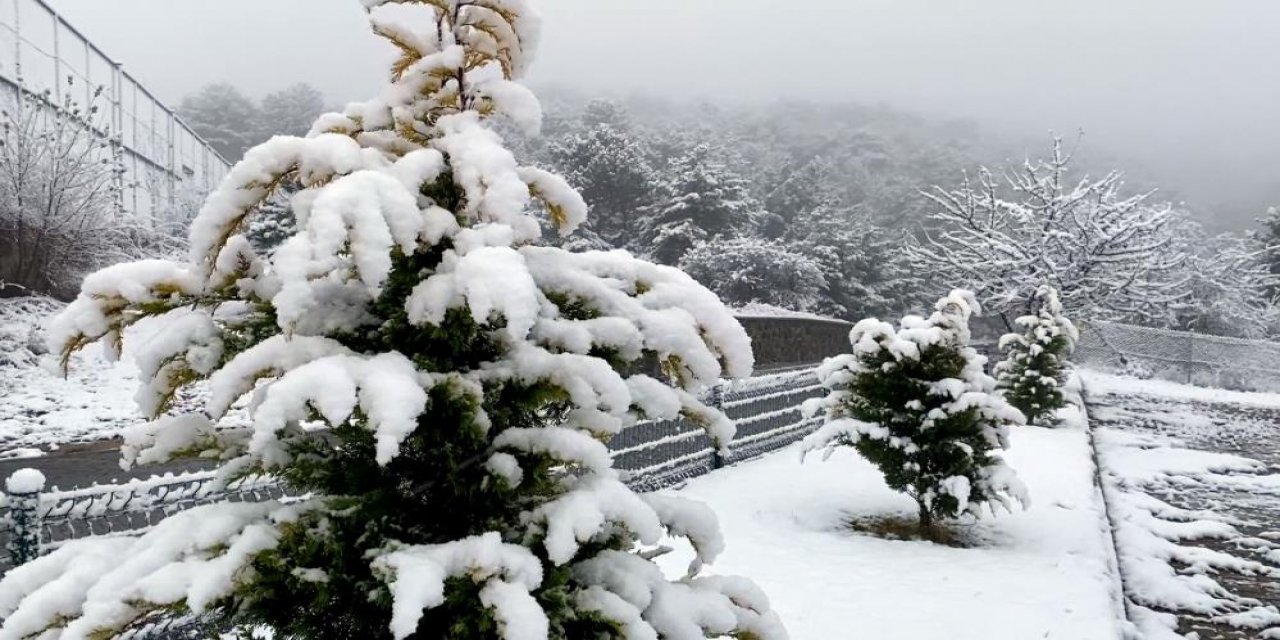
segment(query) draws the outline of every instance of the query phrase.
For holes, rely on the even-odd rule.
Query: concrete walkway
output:
[[[1255,487],[1273,485],[1280,468],[1280,408],[1232,402],[1113,392],[1090,393],[1089,405],[1092,426],[1105,443],[1109,432],[1116,441],[1130,437],[1130,455],[1146,446],[1156,449],[1168,445],[1181,450],[1226,454],[1264,463],[1251,471],[1232,470],[1216,471],[1170,470],[1158,480],[1139,485],[1137,489],[1172,506],[1198,513],[1197,517],[1230,524],[1236,532],[1224,537],[1209,537],[1177,541],[1182,545],[1215,551],[1276,568],[1280,545],[1280,496]],[[1221,612],[1211,615],[1164,609],[1178,617],[1178,634],[1197,633],[1200,640],[1280,637],[1269,622],[1253,628],[1238,626],[1245,617]],[[1280,605],[1280,581],[1273,575],[1225,570],[1216,566],[1207,573],[1250,611],[1266,611]],[[1186,575],[1207,571],[1203,568],[1175,565],[1174,569]],[[1103,448],[1103,473],[1123,473],[1107,468],[1105,444]],[[1239,483],[1221,481],[1225,478],[1243,480]],[[1148,442],[1152,445],[1136,445],[1132,442]]]

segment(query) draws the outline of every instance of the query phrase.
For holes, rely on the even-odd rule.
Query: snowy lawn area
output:
[[[101,344],[92,344],[71,358],[69,374],[64,378],[53,364],[54,357],[32,353],[28,343],[42,341],[40,334],[32,335],[32,330],[42,325],[62,305],[50,302],[19,306],[15,301],[0,305],[0,319],[6,323],[6,331],[0,334],[0,346],[8,357],[0,362],[0,459],[39,455],[61,444],[111,438],[127,426],[141,421],[134,401],[138,373],[129,348],[143,343],[159,328],[153,323],[144,322],[126,331],[126,354],[117,362],[106,362]]]
[[[716,572],[752,577],[765,590],[795,640],[851,638],[1014,640],[1052,639],[1101,640],[1120,637],[1121,613],[1112,567],[1114,563],[1085,432],[1077,429],[1014,428],[1008,458],[1030,490],[1033,505],[1027,511],[960,525],[968,549],[923,542],[880,539],[848,528],[848,520],[886,514],[914,518],[914,501],[885,487],[879,472],[850,449],[841,449],[824,462],[816,454],[801,464],[797,446],[692,481],[674,493],[708,503],[718,514],[728,547],[713,567]],[[666,571],[679,572],[692,554],[681,549],[660,559]]]

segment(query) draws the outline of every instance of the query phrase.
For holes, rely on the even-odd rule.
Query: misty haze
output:
[[[1280,8],[1273,0],[971,0],[0,0],[0,528],[0,639],[439,640],[857,640],[1227,640],[1280,639]]]

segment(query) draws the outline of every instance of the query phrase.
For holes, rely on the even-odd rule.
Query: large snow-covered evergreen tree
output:
[[[275,135],[305,136],[314,120],[326,111],[326,103],[324,95],[317,89],[306,83],[298,83],[281,90],[273,92],[263,97],[259,108],[258,135],[260,140],[265,140]]]
[[[672,163],[666,188],[669,198],[658,204],[652,216],[647,219],[647,227],[639,237],[636,250],[663,264],[677,264],[692,248],[705,241],[722,240],[752,235],[758,228],[765,215],[763,207],[751,194],[746,181],[715,158],[710,146],[698,145]]]
[[[808,257],[790,250],[775,242],[752,238],[739,238],[716,243],[706,243],[696,246],[686,254],[680,264],[681,269],[712,290],[724,301],[738,306],[754,303],[764,303],[795,311],[819,311],[826,283],[820,265]]]
[[[189,261],[124,263],[92,275],[49,333],[64,357],[96,339],[118,353],[124,329],[142,317],[164,316],[166,330],[138,353],[145,384],[136,397],[152,420],[126,434],[125,460],[139,464],[198,454],[220,456],[225,477],[254,473],[279,477],[301,498],[292,502],[228,503],[198,507],[170,517],[138,538],[108,537],[71,542],[0,579],[0,637],[105,638],[153,613],[193,612],[273,627],[279,638],[783,638],[786,634],[759,588],[739,577],[697,575],[723,548],[713,513],[694,502],[630,491],[612,468],[605,441],[640,418],[693,420],[724,446],[734,424],[696,395],[719,378],[746,375],[752,366],[748,337],[715,296],[678,270],[646,263],[621,252],[576,254],[536,244],[541,227],[530,208],[536,201],[564,233],[584,222],[585,204],[560,177],[518,164],[487,123],[500,116],[533,130],[541,118],[537,101],[517,80],[526,70],[538,39],[538,21],[524,0],[363,0],[374,29],[402,52],[380,97],[319,118],[308,138],[277,137],[251,150],[206,203],[192,226]],[[291,177],[304,187],[292,200],[299,230],[269,257],[255,255],[243,233],[261,203]],[[688,538],[697,554],[685,577],[669,580],[652,560],[665,533]],[[174,413],[173,396],[197,381],[207,386],[207,403],[196,413]],[[666,381],[645,374],[644,362],[657,362]],[[248,410],[248,423],[226,417],[238,406]]]
[[[901,314],[913,305],[925,288],[917,271],[912,268],[901,249],[903,238],[871,223],[861,208],[829,205],[823,205],[814,210],[800,214],[793,222],[784,238],[790,248],[810,258],[819,265],[826,285],[817,311],[831,315],[855,320]]]
[[[1024,415],[1029,423],[1034,424],[1066,405],[1062,387],[1069,372],[1068,357],[1074,348],[1079,336],[1074,324],[1065,316],[1056,291],[1046,285],[1038,288],[1031,303],[1035,313],[1019,317],[1014,321],[1020,331],[1007,334],[1000,339],[999,347],[1006,352],[1005,359],[996,365],[996,378],[1004,398]]]
[[[179,115],[214,149],[230,162],[238,161],[250,147],[259,140],[261,114],[257,105],[234,86],[227,83],[216,83],[204,87],[198,92],[183,99],[178,110]]]
[[[611,247],[620,248],[634,242],[642,224],[642,211],[654,204],[659,194],[658,179],[645,150],[626,125],[625,113],[620,107],[608,108],[612,103],[591,103],[583,118],[590,123],[587,128],[576,132],[552,147],[550,151],[551,160],[563,173],[566,179],[581,193],[591,212],[587,227]]]
[[[980,309],[972,292],[958,290],[939,300],[931,317],[905,316],[899,328],[875,319],[862,320],[851,330],[852,353],[827,359],[818,371],[819,380],[831,391],[826,397],[806,402],[806,411],[824,413],[825,425],[804,440],[803,451],[851,446],[883,472],[888,485],[916,500],[922,532],[930,534],[937,519],[981,514],[984,508],[1012,510],[1016,503],[1027,504],[1026,490],[999,452],[1008,446],[1007,427],[1024,423],[1024,417],[995,393],[995,381],[982,370],[986,360],[969,346],[969,317]]]

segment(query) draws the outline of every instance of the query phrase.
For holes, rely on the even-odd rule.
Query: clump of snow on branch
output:
[[[634,638],[739,636],[767,639],[787,636],[763,594],[743,579],[697,575],[724,548],[713,513],[673,498],[643,498],[628,490],[611,466],[607,438],[639,420],[684,417],[702,425],[721,448],[733,438],[734,423],[698,395],[720,379],[748,376],[753,366],[748,336],[716,296],[684,273],[618,252],[571,253],[539,244],[541,214],[562,233],[570,233],[586,219],[585,202],[560,176],[518,164],[489,121],[504,117],[529,132],[538,128],[542,113],[531,93],[516,83],[530,63],[539,35],[538,19],[523,0],[457,1],[363,0],[374,30],[401,53],[380,96],[319,118],[307,138],[278,136],[249,151],[206,202],[191,227],[188,261],[122,264],[92,275],[49,333],[50,347],[66,356],[98,339],[118,352],[123,329],[143,317],[160,317],[167,327],[141,354],[139,404],[153,421],[128,431],[125,462],[156,462],[196,452],[226,459],[225,474],[267,473],[289,478],[330,455],[359,455],[341,439],[365,440],[378,473],[392,474],[408,440],[424,429],[459,429],[458,441],[486,440],[483,456],[457,463],[456,473],[479,467],[488,477],[479,490],[518,492],[533,479],[537,484],[505,526],[434,544],[406,544],[390,538],[360,551],[390,594],[389,619],[367,621],[408,638],[460,578],[477,586],[475,607],[491,616],[504,639],[547,639],[550,621],[570,616],[535,596],[544,588],[566,589],[567,604],[617,625]],[[0,579],[1,636],[80,637],[118,631],[153,611],[239,609],[238,589],[253,589],[255,557],[276,551],[304,519],[319,536],[349,511],[341,500],[314,491],[293,511],[272,503],[207,507],[168,519],[142,537],[74,542]],[[246,237],[251,219],[290,184],[297,231],[269,255],[257,255]],[[699,556],[679,582],[664,577],[645,551],[668,534],[690,538]],[[453,331],[466,336],[448,344],[483,345],[482,357],[471,360],[384,346],[398,334],[423,340]],[[540,422],[509,424],[503,407],[490,416],[492,398],[510,389],[541,389]],[[197,382],[208,387],[207,403],[196,413],[174,413],[171,398]],[[344,577],[299,565],[288,572],[292,588]],[[574,580],[547,586],[545,575],[564,566]],[[228,419],[230,410],[244,408],[248,425]],[[641,372],[655,362],[665,379]]]

